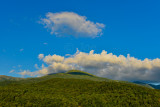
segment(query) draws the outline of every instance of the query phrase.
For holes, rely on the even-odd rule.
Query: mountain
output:
[[[158,89],[160,89],[160,85],[155,85],[147,81],[148,82],[138,81],[133,81],[133,83],[145,86],[149,88]]]
[[[160,85],[158,85],[148,84],[155,89],[160,89]]]
[[[129,82],[117,81],[112,80],[95,76],[91,74],[82,71],[76,70],[72,70],[65,73],[50,74],[42,77],[32,78],[28,78],[20,80],[11,80],[1,81],[0,90],[0,106],[13,106],[11,107],[20,106],[37,106],[66,107],[97,107],[95,106],[102,107],[124,107],[128,106],[135,107],[143,106],[150,107],[159,107],[160,105],[160,91],[135,84]]]
[[[4,86],[9,84],[12,83],[17,83],[21,84],[24,83],[22,84],[26,83],[29,84],[35,82],[33,83],[43,81],[55,78],[60,78],[69,79],[73,78],[71,79],[82,79],[96,81],[115,81],[113,80],[112,80],[105,78],[100,77],[90,74],[89,73],[78,70],[70,70],[70,71],[63,73],[54,73],[46,75],[41,77],[31,78],[19,78],[7,76],[2,77],[4,78],[0,81],[0,86]]]
[[[151,86],[147,83],[140,81],[133,81],[133,83],[144,86],[150,88],[155,89],[157,89]]]
[[[69,78],[80,79],[84,79],[96,81],[114,81],[109,79],[96,76],[83,71],[77,70],[70,70],[70,71],[63,73],[49,74],[47,76],[41,77],[41,79],[44,78],[43,79],[47,78],[45,79],[52,78]]]

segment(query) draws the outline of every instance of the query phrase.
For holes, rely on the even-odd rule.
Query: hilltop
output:
[[[51,78],[70,78],[79,79],[83,79],[97,81],[112,81],[112,80],[105,78],[99,77],[86,72],[78,70],[71,70],[69,71],[64,73],[60,73],[50,74],[46,76],[41,77],[41,79],[44,78],[42,79],[48,78],[46,79]]]
[[[131,83],[126,81],[121,81],[113,80],[105,78],[99,77],[89,73],[83,71],[77,70],[69,70],[69,71],[62,73],[54,73],[46,75],[41,77],[27,78],[20,78],[8,76],[2,75],[0,75],[0,84],[1,86],[10,84],[11,83],[27,83],[38,82],[48,80],[53,78],[57,78],[72,79],[82,79],[96,81],[113,81],[118,82]],[[159,86],[154,86],[156,85],[149,84],[139,81],[135,81],[132,83],[139,85],[150,88],[155,89],[153,88],[157,89],[160,89]]]
[[[3,78],[0,77],[0,86],[4,86],[10,84],[10,83],[23,84],[21,83],[25,84],[23,83],[29,84],[35,82],[33,83],[43,81],[55,78],[59,78],[70,79],[82,79],[96,81],[114,81],[109,79],[96,76],[83,71],[77,70],[70,70],[70,71],[63,73],[55,73],[46,75],[41,77],[27,78],[19,78],[7,76],[2,76]]]

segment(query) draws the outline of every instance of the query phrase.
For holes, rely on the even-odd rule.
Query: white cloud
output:
[[[12,73],[16,70],[12,70],[8,73]]]
[[[38,58],[40,59],[40,60],[44,58],[44,54],[39,54]]]
[[[48,64],[47,68],[43,66],[39,71],[32,72],[32,74],[28,72],[23,72],[23,74],[33,76],[38,75],[39,76],[45,75],[51,73],[64,72],[73,69],[78,69],[83,70],[90,73],[95,75],[112,79],[121,80],[145,80],[160,81],[160,59],[154,59],[152,60],[147,58],[143,60],[140,60],[129,55],[126,57],[122,55],[117,56],[112,54],[113,53],[107,53],[107,52],[103,50],[101,53],[97,54],[92,50],[89,53],[81,52],[77,50],[77,52],[73,55],[68,56],[70,57],[65,57],[57,55],[49,55],[42,58],[41,58],[44,62]]]
[[[52,64],[47,67],[43,67],[45,66],[42,64],[42,68],[39,70],[32,72],[29,70],[21,70],[21,72],[17,73],[23,76],[27,75],[30,76],[39,76],[37,77],[41,76],[53,73],[56,73],[65,72],[74,68],[74,67],[71,66],[73,65],[70,65],[62,63],[57,62],[53,62]]]
[[[35,72],[30,72],[30,70],[19,70],[22,72],[17,73],[23,76],[27,75],[31,76],[35,76]]]
[[[54,62],[62,62],[64,59],[64,57],[57,55],[52,55],[54,56],[49,55],[45,57],[44,57],[43,61],[49,64],[52,64]]]
[[[41,19],[41,23],[45,25],[45,27],[51,30],[51,34],[54,34],[59,37],[66,36],[83,37],[89,37],[94,38],[99,36],[102,35],[102,30],[105,26],[104,24],[100,23],[95,23],[91,21],[87,20],[88,19],[84,16],[81,16],[75,13],[71,12],[62,12],[58,13],[47,13],[45,18],[43,18]]]

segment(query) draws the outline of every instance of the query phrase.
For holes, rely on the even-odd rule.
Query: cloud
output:
[[[12,73],[16,70],[12,70],[8,73]]]
[[[39,69],[38,64],[36,64],[33,66],[37,69]]]
[[[22,72],[17,73],[23,76],[27,75],[31,76],[35,76],[35,72],[30,72],[30,70],[19,70]]]
[[[46,17],[41,19],[41,23],[45,25],[45,28],[49,28],[47,29],[51,30],[51,34],[55,34],[58,37],[65,37],[69,36],[80,37],[87,37],[94,38],[99,36],[102,35],[102,30],[105,26],[104,24],[100,23],[95,23],[91,21],[87,20],[87,17],[78,15],[78,14],[71,12],[62,12],[58,13],[48,13],[47,12]]]
[[[64,57],[57,55],[52,55],[54,56],[49,55],[47,56],[42,60],[45,62],[49,64],[52,64],[54,62],[62,62],[64,59]]]
[[[40,59],[40,60],[44,58],[44,54],[39,54],[38,58]]]
[[[29,72],[23,72],[23,75],[41,76],[44,75],[51,73],[55,73],[69,71],[67,70],[77,69],[82,70],[95,75],[102,77],[104,77],[117,80],[129,80],[127,81],[134,80],[145,80],[156,81],[160,81],[160,59],[157,58],[152,60],[147,58],[143,60],[138,59],[129,55],[126,57],[122,55],[116,56],[118,55],[114,55],[111,53],[106,53],[108,52],[104,50],[100,53],[94,53],[94,50],[91,50],[89,53],[81,52],[77,50],[78,51],[74,54],[67,57],[56,55],[50,55],[43,57],[39,58],[49,65],[46,66],[48,67],[41,67],[41,70],[36,71],[31,73]]]
[[[39,76],[37,77],[41,76],[53,73],[56,73],[65,72],[74,68],[72,65],[65,64],[63,63],[55,62],[53,63],[47,67],[44,67],[43,63],[41,69],[36,71],[32,72],[29,70],[21,70],[18,74],[22,75],[23,76],[27,76],[25,75],[32,76]]]

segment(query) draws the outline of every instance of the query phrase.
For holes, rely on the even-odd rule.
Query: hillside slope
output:
[[[110,80],[111,79],[101,78],[93,75],[82,71],[74,70],[72,70],[65,73],[50,74],[42,77],[34,78],[20,79],[22,80],[15,79],[14,81],[10,79],[0,82],[0,106],[40,106],[69,107],[67,106],[74,107],[83,107],[87,106],[92,107],[98,106],[103,107],[108,107],[131,106],[135,106],[156,107],[160,106],[160,91],[135,84],[127,82]]]
[[[27,78],[23,80],[19,81],[19,83],[27,83],[38,82],[47,80],[55,78],[59,78],[70,79],[82,79],[96,81],[115,81],[113,80],[112,80],[105,78],[100,77],[90,74],[89,73],[78,70],[71,70],[65,73],[59,73],[49,74],[41,77],[33,78]]]
[[[134,84],[128,83],[119,82],[111,81],[94,81],[82,79],[80,79],[52,78],[52,79],[36,82],[32,82],[28,84],[26,83],[27,84],[12,83],[5,86],[0,86],[0,106],[13,106],[11,107],[18,106],[40,106],[45,107],[43,106],[66,107],[97,107],[95,106],[102,107],[128,107],[132,106],[136,107],[140,106],[151,107],[159,107],[160,105],[160,92],[157,90],[148,88]]]

